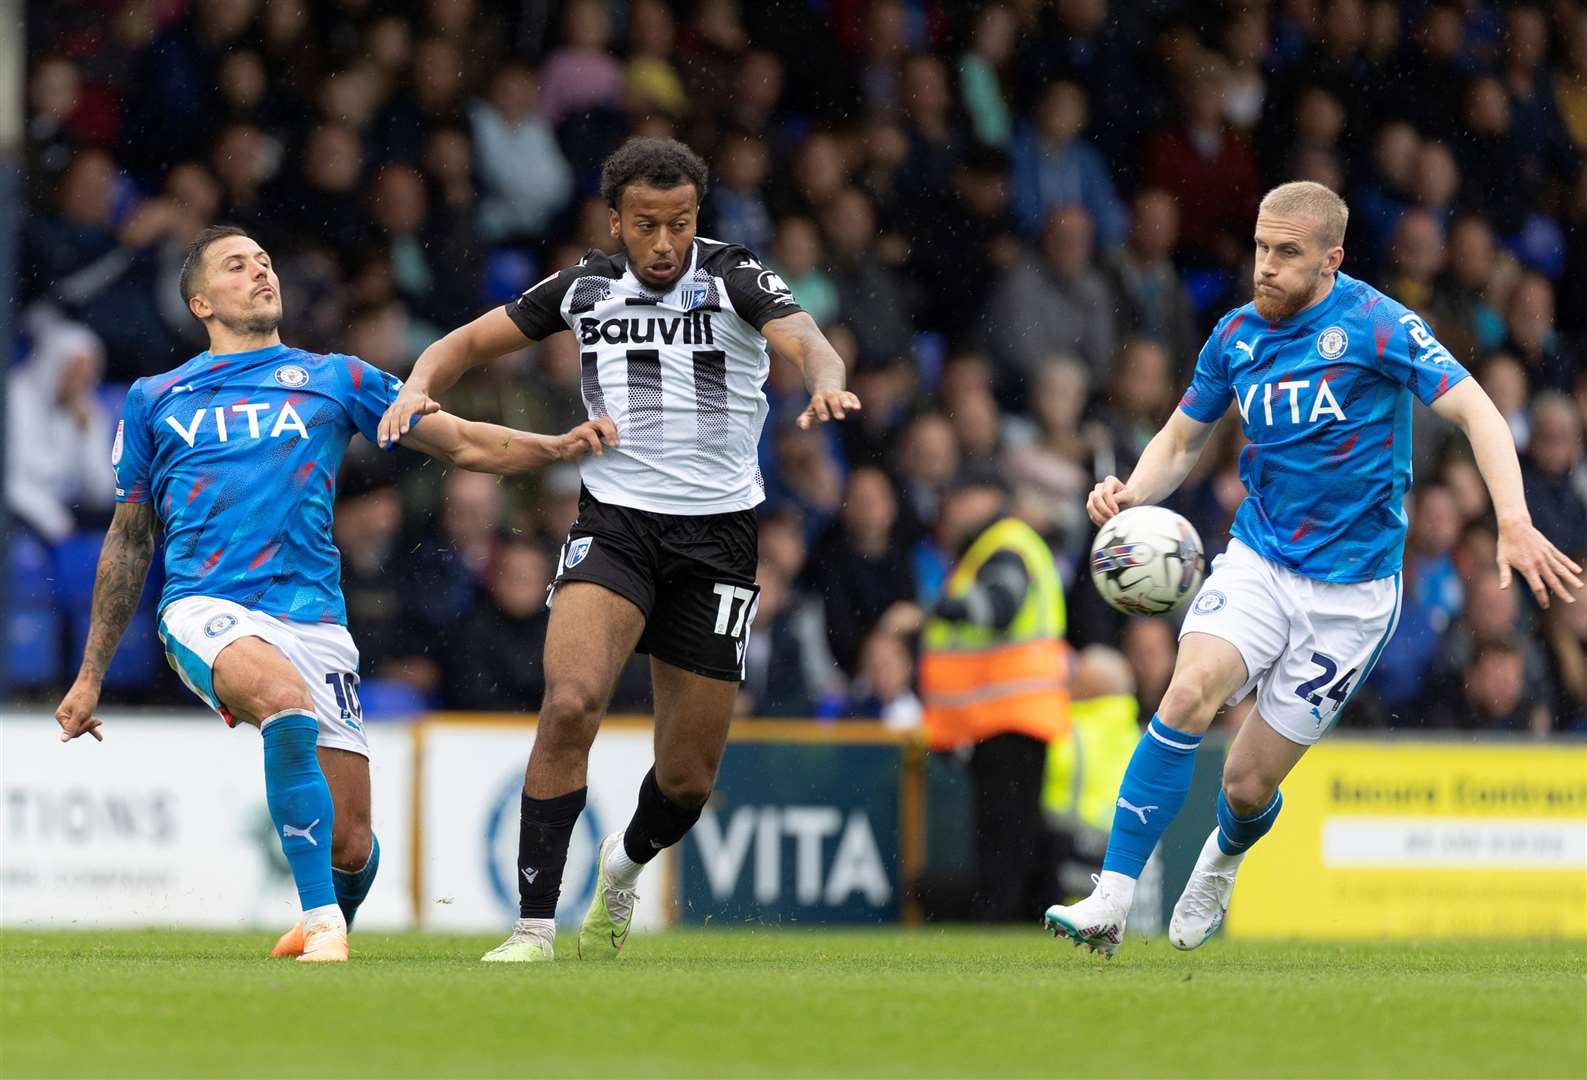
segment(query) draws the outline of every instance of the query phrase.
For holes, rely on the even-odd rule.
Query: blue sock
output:
[[[334,813],[331,793],[317,759],[318,720],[306,712],[291,710],[266,718],[262,726],[267,803],[305,911],[337,903],[332,881],[331,844]]]
[[[370,855],[365,866],[358,871],[345,871],[333,868],[332,876],[336,900],[342,911],[347,925],[351,927],[357,910],[369,892],[379,867],[380,853],[378,838],[372,835]]]
[[[1196,751],[1203,738],[1170,728],[1154,715],[1133,754],[1121,785],[1103,869],[1137,879],[1164,831],[1179,812],[1191,784]]]
[[[1243,853],[1270,830],[1282,808],[1283,800],[1281,792],[1276,791],[1266,806],[1253,816],[1246,818],[1237,818],[1228,803],[1221,787],[1217,799],[1218,844],[1223,853],[1231,856]]]

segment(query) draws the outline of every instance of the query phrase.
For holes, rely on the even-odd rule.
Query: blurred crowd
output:
[[[1578,560],[1587,550],[1587,5],[1577,0],[953,1],[945,0],[409,0],[61,0],[29,11],[22,342],[7,375],[7,487],[15,549],[47,554],[102,525],[110,507],[109,442],[124,385],[206,347],[176,288],[183,247],[211,222],[245,225],[276,257],[291,345],[352,353],[401,374],[432,339],[596,248],[614,250],[596,183],[602,158],[633,132],[685,138],[713,167],[701,233],[749,246],[779,272],[845,358],[865,412],[830,432],[792,426],[805,398],[792,365],[773,364],[763,469],[761,597],[741,704],[748,715],[918,719],[910,631],[934,599],[964,531],[944,494],[966,466],[993,466],[1014,486],[1013,508],[1051,540],[1068,587],[1072,642],[1117,646],[1130,663],[1146,716],[1166,686],[1176,648],[1171,620],[1127,620],[1102,606],[1085,575],[1084,493],[1103,474],[1125,475],[1177,401],[1204,335],[1221,312],[1248,299],[1251,224],[1262,191],[1286,179],[1316,179],[1352,204],[1345,268],[1420,311],[1510,418],[1538,527]],[[417,704],[472,709],[535,709],[548,577],[577,504],[577,473],[561,468],[507,483],[357,446],[341,477],[335,534],[366,686]],[[1345,724],[1544,732],[1587,728],[1587,602],[1541,610],[1518,588],[1497,588],[1492,510],[1464,440],[1421,409],[1401,627]],[[576,344],[560,335],[470,375],[446,401],[455,413],[539,430],[563,429],[582,417]],[[1238,425],[1225,424],[1174,502],[1217,553],[1241,496]],[[69,680],[82,619],[64,619],[56,670],[11,666],[11,682],[45,690]],[[156,661],[112,691],[144,701],[186,700]],[[649,681],[642,659],[624,676],[613,710],[644,708]]]

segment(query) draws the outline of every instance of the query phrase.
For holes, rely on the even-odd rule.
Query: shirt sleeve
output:
[[[402,385],[401,380],[357,357],[343,357],[349,376],[349,390],[346,406],[354,428],[373,444],[377,442],[379,422],[387,409],[394,401]]]
[[[507,304],[504,311],[529,341],[539,341],[567,328],[561,313],[561,304],[566,294],[580,275],[578,268],[571,268],[551,275],[524,292],[515,300]]]
[[[1233,399],[1233,391],[1230,385],[1222,347],[1222,325],[1207,340],[1198,357],[1191,383],[1180,400],[1178,408],[1192,418],[1203,423],[1213,423],[1223,416]]]
[[[1384,373],[1393,382],[1409,389],[1424,405],[1430,405],[1456,384],[1468,377],[1469,373],[1433,335],[1423,319],[1412,310],[1396,306],[1380,315],[1374,310],[1373,330],[1375,339],[1384,342],[1381,353]],[[1389,308],[1389,304],[1378,304],[1378,310]]]
[[[723,275],[730,301],[735,312],[758,331],[772,320],[805,310],[796,302],[787,283],[774,271],[767,268],[745,249],[737,249]]]
[[[152,454],[152,438],[148,423],[147,406],[143,382],[139,380],[132,385],[125,399],[111,449],[111,464],[115,473],[115,497],[117,502],[140,503],[150,499],[150,473]]]

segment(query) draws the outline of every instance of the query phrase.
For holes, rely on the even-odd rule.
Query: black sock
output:
[[[635,813],[624,835],[624,847],[629,858],[636,864],[649,863],[661,850],[679,842],[700,817],[703,807],[686,807],[669,800],[660,789],[653,766],[642,781]]]
[[[554,918],[565,864],[573,828],[586,803],[587,788],[582,788],[550,799],[536,799],[524,794],[521,799],[518,886],[520,897],[520,916],[524,918]]]

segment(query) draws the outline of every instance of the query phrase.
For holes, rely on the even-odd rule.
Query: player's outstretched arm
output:
[[[423,350],[397,397],[381,419],[378,432],[378,445],[387,448],[409,434],[415,417],[439,412],[440,406],[433,397],[450,389],[468,369],[531,343],[502,308],[495,308],[469,323],[450,332]]]
[[[801,369],[812,401],[796,421],[800,429],[808,429],[812,424],[845,419],[848,410],[859,411],[862,407],[859,397],[845,389],[846,370],[844,363],[821,332],[811,316],[801,311],[774,319],[765,324],[761,331],[776,353],[792,362]]]
[[[92,715],[100,696],[103,676],[139,603],[155,548],[154,511],[150,502],[118,503],[101,551],[92,598],[90,625],[79,674],[54,714],[63,731],[60,738],[63,743],[87,732],[102,742],[101,721]]]
[[[495,424],[465,420],[445,412],[436,412],[412,429],[403,441],[405,445],[454,466],[472,471],[504,475],[514,475],[563,461],[576,460],[590,454],[601,455],[604,447],[619,445],[617,429],[608,416],[582,423],[563,435],[545,435],[522,431]]]
[[[1461,428],[1471,444],[1478,468],[1493,502],[1499,528],[1497,559],[1502,588],[1509,587],[1512,571],[1521,573],[1541,607],[1548,608],[1550,590],[1569,603],[1575,602],[1572,592],[1582,589],[1581,567],[1561,552],[1533,526],[1525,499],[1520,468],[1510,428],[1475,378],[1465,378],[1431,403],[1433,411]]]
[[[1166,425],[1150,440],[1127,483],[1111,475],[1095,485],[1087,500],[1087,513],[1098,527],[1124,509],[1137,505],[1157,503],[1177,489],[1198,459],[1216,424],[1200,422],[1176,408]]]

